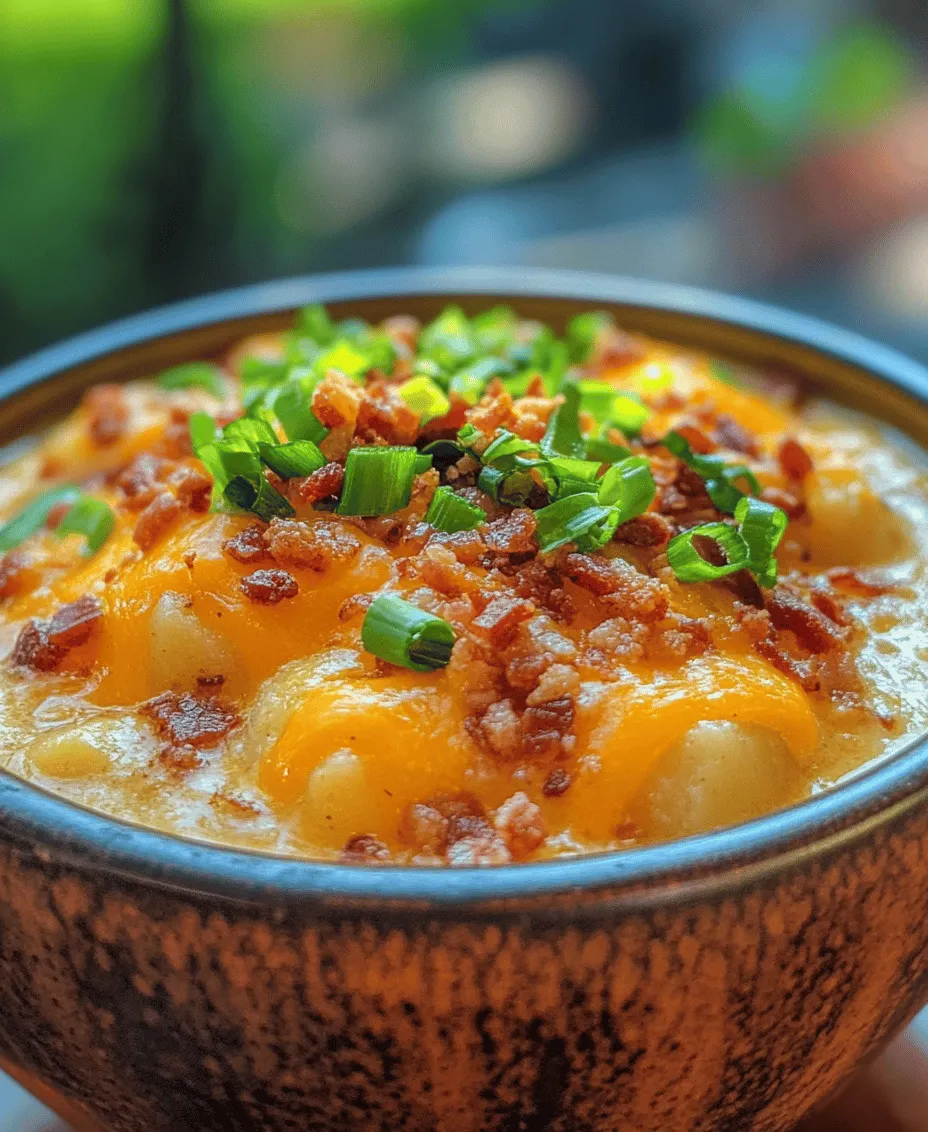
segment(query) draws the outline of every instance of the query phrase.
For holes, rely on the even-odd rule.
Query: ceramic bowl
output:
[[[803,804],[738,827],[622,853],[487,869],[373,868],[283,859],[173,838],[85,810],[0,772],[0,1064],[80,1128],[121,1130],[385,1132],[581,1132],[786,1129],[900,1026],[924,1000],[928,967],[928,744],[922,742]],[[454,270],[373,272],[296,280],[210,297],[135,318],[59,345],[11,367],[0,379],[2,437],[11,439],[70,406],[89,383],[148,374],[170,364],[218,353],[244,334],[286,327],[295,307],[314,300],[373,320],[402,310],[427,318],[452,299],[473,310],[503,301],[556,325],[581,308],[608,308],[630,329],[804,374],[811,383],[928,441],[928,373],[887,349],[806,318],[707,293],[583,275]]]

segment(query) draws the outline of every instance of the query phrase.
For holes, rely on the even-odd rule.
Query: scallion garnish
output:
[[[263,443],[259,444],[259,453],[263,462],[282,478],[304,477],[323,467],[327,462],[325,457],[317,446],[310,441],[301,440],[285,444],[273,444]]]
[[[267,398],[268,406],[280,422],[288,441],[305,440],[318,444],[325,439],[328,431],[321,423],[312,411],[312,394],[315,383],[312,379],[302,378],[291,378],[270,393]]]
[[[444,416],[450,410],[450,401],[441,388],[428,377],[421,375],[412,378],[397,387],[396,392],[418,416],[420,427],[429,421]]]
[[[620,512],[620,522],[625,522],[643,513],[654,499],[656,487],[648,460],[641,456],[630,456],[610,466],[601,480],[599,490],[599,499],[602,504],[618,508]]]
[[[626,393],[617,395],[611,407],[611,421],[626,437],[637,437],[650,415],[648,408],[635,396]]]
[[[742,482],[750,492],[760,493],[760,485],[754,473],[745,465],[728,465],[721,455],[695,453],[684,436],[675,431],[668,432],[663,441],[664,445],[704,479],[707,493],[715,506],[721,511],[733,514],[741,500],[748,494],[737,486]]]
[[[745,497],[738,503],[734,515],[739,524],[740,534],[747,547],[748,557],[747,565],[761,587],[770,588],[776,583],[778,570],[774,554],[787,527],[788,517],[782,509],[759,499]]]
[[[414,447],[392,447],[357,447],[350,450],[346,458],[344,483],[337,510],[339,514],[373,517],[391,514],[408,506],[419,454]]]
[[[37,496],[29,503],[12,519],[0,527],[0,552],[5,552],[15,548],[45,525],[50,514],[54,508],[63,503],[73,503],[80,495],[79,489],[71,484],[49,489]]]
[[[547,456],[563,456],[582,459],[585,455],[585,443],[580,427],[579,414],[581,394],[578,384],[574,382],[565,382],[560,390],[564,400],[552,413],[544,436],[541,442],[541,452]]]
[[[420,357],[432,360],[445,372],[451,372],[458,369],[474,355],[476,347],[472,328],[467,317],[459,307],[449,306],[442,311],[435,320],[423,328],[418,338],[418,353]]]
[[[81,495],[73,504],[55,529],[56,536],[61,537],[73,533],[83,535],[85,539],[84,556],[94,555],[102,546],[113,530],[115,523],[115,515],[109,506],[103,501],[90,496]]]
[[[453,374],[448,382],[448,393],[455,395],[469,405],[476,405],[492,377],[505,375],[511,373],[513,367],[503,359],[496,357],[484,357]]]
[[[426,612],[395,594],[382,594],[374,599],[366,612],[361,632],[362,645],[370,653],[390,663],[420,672],[432,671],[448,665],[455,639],[454,631],[449,623],[440,618]]]
[[[266,522],[274,518],[290,518],[296,513],[287,499],[273,488],[264,476],[260,475],[256,482],[241,475],[236,475],[229,480],[224,489],[224,496],[227,502],[242,510],[251,512]]]
[[[586,438],[586,459],[602,463],[613,463],[628,457],[632,454],[627,447],[613,442],[607,435],[608,430],[604,430],[603,434],[598,437]]]
[[[443,533],[454,533],[473,529],[486,520],[487,516],[485,511],[458,495],[448,486],[437,487],[424,520]]]
[[[573,542],[580,551],[590,552],[603,546],[612,536],[618,524],[618,512],[616,508],[601,505],[597,494],[590,492],[567,495],[535,512],[536,528],[536,537],[542,552],[547,553]]]
[[[430,470],[433,464],[432,455],[420,451],[416,456],[414,464],[414,474],[418,476]]]
[[[683,582],[699,582],[716,580],[748,567],[748,548],[746,542],[735,528],[723,522],[718,522],[695,527],[672,538],[667,547],[668,562],[677,578]],[[716,544],[726,559],[721,565],[710,562],[702,556],[694,543],[695,539],[703,539]]]
[[[191,415],[189,419],[189,428],[191,441],[194,452],[198,453],[201,448],[212,443],[216,438],[217,429],[215,421],[208,413],[200,411]]]
[[[465,454],[465,449],[453,441],[445,439],[439,439],[425,446],[420,452],[420,456],[429,456],[435,466],[442,471],[462,458]]]
[[[255,448],[261,444],[276,445],[280,443],[279,439],[272,426],[263,418],[245,416],[232,421],[224,428],[223,435],[226,439],[239,439],[251,448]]]
[[[218,399],[225,397],[226,388],[222,370],[216,365],[206,362],[192,362],[175,366],[161,373],[157,379],[158,385],[163,389],[170,391],[182,390],[198,387],[204,389]]]
[[[573,317],[567,325],[566,338],[571,362],[584,364],[589,358],[597,341],[613,324],[612,316],[605,312],[585,312]]]

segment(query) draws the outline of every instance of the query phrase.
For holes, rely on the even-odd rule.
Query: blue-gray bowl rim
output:
[[[815,797],[740,825],[638,848],[514,865],[460,869],[401,866],[364,866],[295,858],[214,844],[152,830],[84,807],[0,769],[0,835],[44,861],[189,894],[204,894],[250,904],[331,914],[432,914],[496,919],[535,914],[572,919],[639,911],[731,895],[748,886],[780,878],[816,857],[822,862],[851,845],[870,839],[928,801],[928,738],[919,737],[902,750]],[[822,321],[754,301],[695,288],[583,272],[482,268],[396,268],[332,273],[264,283],[187,300],[115,322],[40,351],[0,371],[0,398],[5,400],[32,385],[90,361],[145,342],[216,323],[290,310],[305,304],[397,297],[400,312],[404,296],[486,295],[511,299],[543,297],[663,311],[724,324],[812,349],[868,372],[928,405],[928,371],[913,360],[868,339]]]

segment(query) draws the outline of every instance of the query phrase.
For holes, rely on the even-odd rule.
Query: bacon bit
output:
[[[129,409],[121,386],[114,384],[101,384],[91,388],[84,397],[83,404],[88,416],[88,431],[91,439],[96,445],[103,447],[113,444],[124,435],[129,421]]]
[[[197,557],[196,551],[188,551],[183,554],[182,559],[187,568],[192,570]]]
[[[762,640],[754,644],[754,649],[777,669],[796,681],[806,692],[813,693],[821,690],[821,681],[814,669],[810,660],[801,660],[791,656],[771,641]]]
[[[675,482],[675,486],[682,495],[689,498],[708,498],[706,491],[705,481],[696,471],[684,464],[680,464]]]
[[[764,486],[759,497],[764,501],[782,509],[790,520],[798,519],[806,513],[806,503],[787,490],[772,486]]]
[[[516,595],[532,602],[538,607],[544,609],[559,621],[567,623],[572,619],[575,611],[574,602],[563,587],[560,574],[536,558],[517,566],[514,573]]]
[[[196,512],[204,512],[209,509],[212,486],[212,478],[193,467],[185,466],[179,468],[170,475],[168,482],[176,489],[177,497],[181,504],[190,510]]]
[[[375,595],[370,593],[365,594],[355,594],[345,599],[341,604],[338,611],[339,620],[346,621],[360,614],[365,613],[372,603],[374,599]]]
[[[764,609],[735,602],[733,611],[737,623],[744,631],[751,643],[755,645],[761,641],[770,639],[772,632],[772,626],[769,613]]]
[[[367,441],[383,440],[392,445],[412,445],[418,435],[419,417],[390,385],[379,382],[368,387],[366,394],[359,407],[356,420],[355,435]]]
[[[725,584],[735,594],[739,601],[745,605],[758,609],[764,609],[763,591],[748,570],[740,570],[724,579]]]
[[[103,615],[102,607],[98,599],[90,595],[86,595],[62,607],[48,620],[30,620],[20,632],[11,655],[11,661],[14,665],[30,668],[36,671],[51,671],[58,667],[67,652],[87,642]]]
[[[24,575],[29,571],[29,563],[27,558],[22,552],[13,550],[5,554],[0,559],[0,599],[12,596],[21,591],[24,580]]]
[[[347,842],[338,859],[343,863],[369,863],[389,860],[391,855],[388,846],[375,836],[368,834],[353,835]]]
[[[459,564],[452,551],[438,544],[430,544],[415,561],[417,571],[423,582],[437,592],[447,596],[455,596],[465,593],[475,593],[479,588],[480,582],[476,575],[465,567]]]
[[[482,532],[485,543],[489,550],[505,554],[520,554],[537,550],[534,538],[536,527],[536,522],[533,512],[526,508],[516,508],[510,513],[488,524]]]
[[[665,615],[668,605],[668,593],[665,586],[657,580],[642,573],[633,566],[619,558],[609,560],[581,554],[566,554],[561,562],[564,572],[579,586],[604,599],[602,606],[609,616],[619,616],[633,621],[648,622],[658,621]]]
[[[647,513],[630,520],[618,527],[612,539],[618,543],[652,549],[661,549],[666,546],[673,533],[673,527],[661,514]]]
[[[816,609],[836,624],[845,626],[852,623],[835,598],[830,594],[822,590],[812,589],[809,594],[809,599]]]
[[[597,596],[614,593],[623,586],[623,580],[611,562],[603,558],[571,552],[564,555],[558,564],[569,578],[582,588]]]
[[[382,329],[401,354],[414,354],[422,324],[415,317],[401,314],[389,317],[382,324]]]
[[[741,452],[752,457],[757,457],[759,450],[755,438],[736,420],[728,414],[720,414],[716,417],[714,434],[717,444],[721,447],[731,450]]]
[[[676,424],[675,431],[687,441],[693,451],[698,454],[707,454],[715,451],[716,443],[693,421],[684,419]]]
[[[447,548],[455,557],[457,561],[465,565],[475,565],[487,550],[486,545],[483,539],[476,530],[451,533],[453,534],[436,533],[431,536],[430,543],[437,543]]]
[[[485,639],[495,648],[503,648],[510,642],[519,625],[533,616],[536,610],[532,603],[504,594],[493,598],[486,607],[474,620],[471,625],[472,630]]]
[[[160,736],[176,748],[190,747],[200,749],[212,747],[240,723],[240,718],[234,710],[228,709],[212,698],[200,698],[188,693],[168,691],[141,705],[140,710],[152,720]]]
[[[335,563],[349,560],[358,554],[361,547],[360,541],[340,523],[333,521],[323,521],[308,523],[274,518],[263,535],[264,542],[273,557],[279,562],[289,567],[310,569],[317,572],[324,572]]]
[[[135,541],[143,551],[150,549],[175,521],[183,509],[181,505],[173,495],[166,491],[160,493],[142,510],[136,523],[133,536]]]
[[[470,409],[466,415],[469,422],[488,437],[492,437],[499,428],[513,430],[517,420],[511,395],[494,379],[477,405]]]
[[[802,601],[800,597],[781,583],[765,594],[765,604],[774,626],[779,630],[788,630],[794,633],[801,644],[811,652],[822,653],[841,646],[845,643],[845,634],[818,610]]]
[[[477,798],[465,791],[455,794],[439,796],[429,801],[410,806],[401,822],[400,833],[404,840],[422,850],[444,856],[448,864],[461,865],[504,863],[510,860],[510,855],[503,840],[487,819],[485,809]]]
[[[276,604],[285,599],[294,598],[298,592],[297,581],[286,571],[275,569],[262,569],[244,577],[240,582],[240,590],[254,603],[269,605]]]
[[[539,442],[544,436],[550,416],[554,408],[554,401],[545,395],[541,379],[536,377],[532,379],[528,395],[517,400],[514,404],[516,419],[513,429],[515,434],[528,441]],[[537,380],[537,387],[532,388]]]
[[[502,835],[513,858],[520,859],[527,857],[531,853],[544,841],[546,834],[540,809],[537,804],[533,803],[524,792],[519,791],[515,793],[497,809],[494,815],[493,824],[498,833]]]
[[[523,753],[530,758],[540,759],[559,756],[572,748],[573,740],[569,735],[574,721],[574,698],[568,695],[539,705],[526,707],[522,720],[524,733],[523,746]]]
[[[615,327],[609,327],[598,338],[594,345],[593,357],[595,366],[604,369],[624,367],[643,360],[647,355],[647,351],[643,343],[639,341],[627,332]]]
[[[291,495],[304,504],[312,506],[321,500],[339,494],[344,480],[344,467],[336,462],[331,462],[313,472],[308,476],[301,479],[290,481],[289,491]]]
[[[778,458],[781,469],[786,477],[795,482],[801,482],[813,469],[813,462],[804,448],[794,438],[786,438],[781,444],[778,451]]]
[[[269,556],[263,537],[264,529],[259,523],[253,523],[241,530],[233,536],[222,543],[222,549],[234,559],[242,563],[249,564],[266,560]]]
[[[892,592],[896,589],[895,583],[877,581],[863,576],[860,571],[852,567],[836,567],[827,571],[827,576],[832,586],[850,595],[864,597],[873,597]]]
[[[171,773],[178,776],[191,772],[203,766],[205,761],[195,748],[189,745],[174,746],[166,744],[157,752],[156,761],[166,768]]]
[[[202,688],[214,688],[223,685],[226,677],[222,674],[214,674],[212,675],[205,675],[197,677],[197,684]]]
[[[172,406],[169,412],[169,418],[157,447],[160,452],[172,459],[180,459],[189,457],[193,455],[192,441],[189,428],[190,412],[178,406]],[[229,422],[223,419],[223,414],[216,414],[217,423],[221,426]]]
[[[521,731],[520,720],[510,699],[503,699],[489,705],[479,718],[466,720],[465,725],[474,739],[496,756],[503,759],[512,759],[518,755],[521,745]]]
[[[558,797],[564,794],[570,786],[573,780],[571,774],[562,768],[558,767],[553,769],[547,777],[542,787],[542,792],[545,797]]]
[[[313,391],[312,410],[319,421],[327,428],[331,429],[350,424],[353,428],[357,418],[360,406],[364,398],[364,392],[351,378],[337,370],[331,369]]]
[[[162,477],[164,469],[164,461],[148,453],[142,453],[137,456],[118,478],[117,484],[123,494],[123,506],[134,511],[140,510],[153,500],[160,490],[158,482]]]
[[[711,646],[712,642],[708,624],[704,619],[691,619],[675,614],[671,614],[666,625],[656,626],[655,644],[658,648],[680,661],[704,654]]]

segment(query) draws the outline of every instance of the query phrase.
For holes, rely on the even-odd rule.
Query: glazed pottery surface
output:
[[[0,772],[0,1063],[77,1126],[130,1132],[280,1130],[656,1132],[784,1130],[837,1085],[923,1002],[928,981],[928,749],[918,745],[802,805],[733,829],[618,854],[480,870],[373,868],[285,860],[171,838],[91,813]],[[325,301],[337,314],[378,318],[401,311],[428,317],[450,300],[474,310],[502,301],[558,325],[581,308],[611,309],[624,326],[741,359],[794,369],[813,384],[928,441],[928,373],[892,352],[820,323],[721,296],[591,276],[483,271],[395,271],[314,278],[252,288],[141,316],[35,355],[0,376],[0,427],[10,439],[69,407],[91,382],[148,374],[170,364],[217,353],[246,333],[284,327],[300,304]]]

